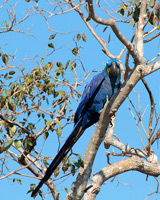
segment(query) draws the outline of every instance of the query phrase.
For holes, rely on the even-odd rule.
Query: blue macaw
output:
[[[118,61],[115,59],[111,59],[107,62],[106,66],[102,72],[93,77],[93,78],[86,86],[82,95],[81,100],[75,114],[74,121],[74,125],[75,123],[73,130],[64,144],[46,171],[45,175],[32,193],[31,197],[35,197],[42,186],[50,177],[62,160],[67,154],[86,129],[95,123],[99,120],[100,112],[100,111],[104,106],[106,102],[107,96],[109,101],[113,95],[119,90],[121,83],[120,81],[121,77],[121,72]]]

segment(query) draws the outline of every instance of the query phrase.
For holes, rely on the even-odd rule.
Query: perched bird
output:
[[[74,121],[74,125],[75,123],[73,130],[64,144],[54,159],[51,163],[46,172],[45,175],[32,193],[31,197],[35,197],[42,186],[50,177],[62,160],[67,154],[86,129],[95,123],[99,120],[100,112],[100,111],[104,106],[106,102],[107,96],[109,101],[113,95],[119,90],[121,83],[120,81],[121,77],[121,73],[118,61],[115,59],[110,59],[103,71],[95,76],[93,78],[86,86],[82,95],[81,100],[75,114]]]

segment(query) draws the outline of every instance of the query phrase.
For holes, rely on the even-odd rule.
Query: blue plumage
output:
[[[95,123],[99,120],[100,113],[99,113],[101,109],[103,109],[105,102],[106,104],[107,97],[109,101],[113,95],[119,90],[121,83],[120,84],[121,73],[118,61],[116,59],[112,59],[107,62],[105,69],[100,73],[93,77],[93,78],[86,86],[82,95],[81,100],[75,114],[74,122],[75,124],[74,128],[72,132],[69,136],[65,143],[60,150],[48,168],[44,176],[38,185],[32,193],[31,197],[35,197],[39,190],[42,186],[50,177],[54,171],[73,146],[83,133],[85,130],[87,128]]]
[[[103,109],[107,96],[108,96],[109,101],[113,95],[119,90],[120,86],[120,81],[121,75],[118,61],[115,59],[111,59],[107,64],[104,70],[100,73],[93,77],[93,78],[86,86],[82,95],[81,100],[75,114],[74,122],[76,124],[79,118],[82,117],[82,128],[87,128],[99,120],[99,113],[101,109]],[[110,71],[110,75],[108,74],[110,67],[111,69],[113,64],[116,68],[111,70],[113,71]]]

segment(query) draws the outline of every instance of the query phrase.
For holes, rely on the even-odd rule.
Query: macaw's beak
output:
[[[112,62],[112,63],[109,69],[109,76],[112,77],[117,77],[117,76],[119,73],[119,68],[116,62]]]

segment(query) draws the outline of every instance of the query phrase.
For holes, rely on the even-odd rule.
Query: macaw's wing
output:
[[[103,72],[99,74],[93,77],[93,78],[86,86],[82,95],[81,100],[75,114],[74,121],[75,125],[78,122],[79,118],[83,117],[83,115],[87,112],[87,108],[88,108],[91,102],[94,98],[100,88],[100,87],[105,79],[105,76]]]

